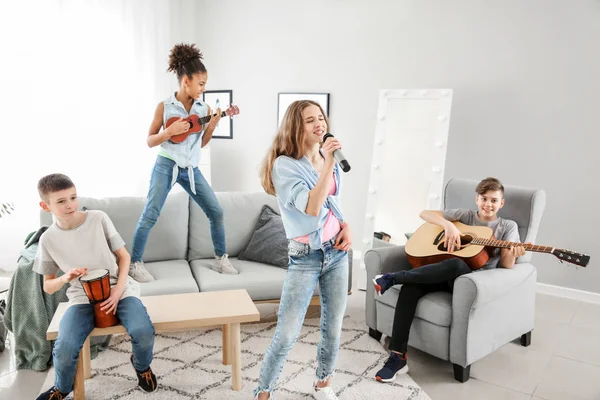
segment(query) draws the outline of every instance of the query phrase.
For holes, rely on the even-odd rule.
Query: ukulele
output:
[[[493,235],[493,230],[486,226],[470,226],[457,221],[453,223],[462,234],[460,248],[450,253],[444,245],[445,231],[442,227],[434,224],[426,223],[422,225],[417,229],[406,243],[405,248],[409,262],[413,268],[439,262],[452,257],[459,257],[468,264],[471,269],[479,269],[488,261],[494,248],[508,248],[518,246],[524,246],[524,250],[552,254],[558,258],[561,262],[565,261],[569,263],[584,267],[588,265],[591,256],[564,249],[558,249],[553,247],[496,240]]]
[[[182,120],[189,123],[189,127],[187,131],[181,134],[172,136],[169,141],[173,143],[180,143],[187,139],[190,134],[198,134],[202,132],[203,126],[211,120],[213,116],[217,116],[216,112],[215,114],[204,116],[206,117],[200,117],[197,115],[193,114],[188,117]],[[231,105],[230,107],[221,113],[221,117],[229,116],[231,117],[239,114],[239,107],[235,105]],[[171,117],[166,121],[165,128],[167,128],[173,123],[177,121],[181,117]]]

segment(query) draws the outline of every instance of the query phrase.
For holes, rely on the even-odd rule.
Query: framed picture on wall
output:
[[[217,108],[221,108],[222,112],[227,110],[233,103],[232,94],[232,90],[211,90],[203,92],[203,102],[209,105],[213,114],[214,114]],[[219,122],[213,134],[212,138],[221,139],[233,139],[233,120],[231,117],[225,116]]]
[[[329,107],[330,93],[295,93],[283,92],[278,94],[278,127],[279,127],[287,109],[292,102],[299,100],[312,100],[320,104],[324,111],[327,117],[329,117]]]

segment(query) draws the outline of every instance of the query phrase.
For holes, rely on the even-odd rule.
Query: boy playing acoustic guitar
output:
[[[416,268],[378,276],[373,280],[377,293],[382,294],[395,284],[402,284],[395,311],[392,336],[389,346],[391,353],[383,368],[376,373],[376,380],[383,382],[392,382],[397,374],[408,373],[407,359],[406,355],[410,328],[419,299],[429,293],[440,291],[452,292],[455,281],[459,276],[473,272],[462,258],[454,257],[441,262]],[[442,211],[428,210],[421,212],[420,217],[427,222],[438,225],[445,230],[445,246],[449,252],[460,249],[460,231],[452,222],[459,221],[467,225],[487,226],[493,229],[495,239],[513,242],[520,242],[517,224],[513,221],[498,217],[497,213],[504,205],[504,188],[498,179],[489,177],[481,181],[476,188],[476,202],[478,210],[462,209],[454,209]],[[516,258],[526,254],[523,245],[506,249],[495,249],[486,264],[478,270],[491,269],[499,266],[503,268],[513,268]]]

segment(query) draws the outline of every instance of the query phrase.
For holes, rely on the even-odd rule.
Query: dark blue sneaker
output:
[[[68,396],[68,393],[66,394],[60,392],[56,387],[52,387],[47,391],[39,395],[36,399],[37,400],[62,400]]]
[[[380,295],[381,295],[391,287],[394,286],[394,279],[393,274],[386,274],[382,275],[377,275],[373,280],[376,292]]]
[[[404,374],[408,372],[408,368],[406,354],[402,355],[392,352],[390,356],[384,365],[385,366],[376,373],[376,380],[382,382],[391,382],[395,380],[397,374]]]

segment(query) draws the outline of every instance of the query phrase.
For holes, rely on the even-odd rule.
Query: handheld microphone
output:
[[[349,163],[346,159],[342,152],[338,149],[336,149],[333,153],[333,155],[335,159],[341,167],[344,172],[348,172],[351,168]],[[323,137],[323,142],[325,142],[328,138],[333,137],[335,137],[330,133],[326,133]]]

